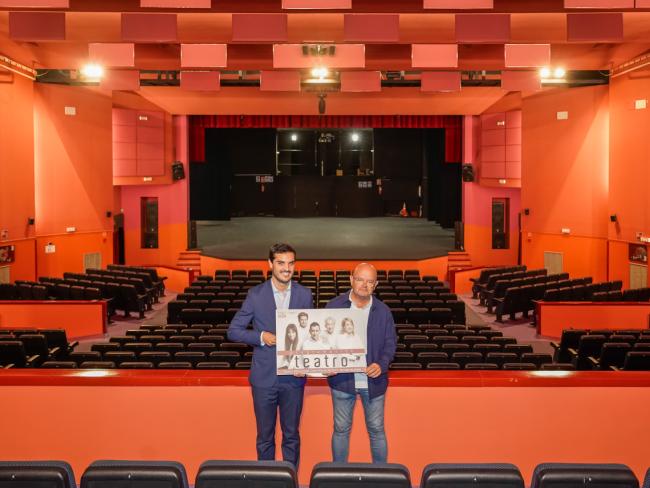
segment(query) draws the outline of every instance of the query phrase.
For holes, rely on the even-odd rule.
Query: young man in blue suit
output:
[[[372,294],[378,282],[375,267],[367,263],[361,263],[355,269],[351,277],[351,290],[333,299],[327,304],[326,308],[350,308],[358,310],[367,315],[367,367],[365,373],[341,373],[328,377],[333,404],[334,418],[334,430],[332,438],[332,452],[334,462],[347,462],[354,407],[358,395],[361,399],[368,432],[373,463],[387,463],[387,444],[384,426],[384,414],[385,396],[388,384],[388,367],[395,354],[397,338],[394,322],[390,309]]]
[[[259,460],[275,460],[275,431],[277,414],[279,409],[282,434],[282,452],[284,460],[298,466],[300,453],[299,423],[302,409],[305,377],[281,376],[276,375],[276,309],[313,309],[313,302],[311,290],[291,280],[294,270],[296,255],[295,250],[287,244],[275,244],[269,250],[269,266],[272,272],[271,278],[265,282],[250,289],[244,303],[231,322],[228,331],[228,338],[233,341],[249,344],[254,348],[253,358],[249,378],[252,389],[253,400],[257,429],[256,447]],[[251,322],[253,326],[252,330],[246,328]]]

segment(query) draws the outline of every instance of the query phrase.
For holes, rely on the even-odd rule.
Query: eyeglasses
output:
[[[360,284],[365,283],[370,286],[375,286],[377,282],[376,280],[365,280],[362,278],[354,277],[353,279],[355,283]]]

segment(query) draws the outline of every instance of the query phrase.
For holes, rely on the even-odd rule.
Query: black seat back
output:
[[[160,461],[95,461],[87,468],[81,479],[81,488],[113,488],[117,486],[127,486],[131,488],[189,488],[186,472],[182,464],[176,462]]]
[[[517,467],[511,464],[429,464],[424,468],[420,484],[420,488],[524,488],[523,478]]]
[[[314,466],[311,476],[309,488],[334,488],[338,487],[361,488],[411,488],[410,474],[405,466],[398,464],[388,464],[342,463],[324,462]]]
[[[22,488],[28,486],[37,486],[40,488],[76,488],[76,484],[74,474],[72,468],[68,463],[60,461],[0,461],[0,485],[6,488]]]
[[[275,488],[298,488],[297,474],[294,467],[291,463],[282,461],[206,461],[200,467],[196,479],[195,488],[248,488],[252,486],[271,486]]]
[[[546,463],[537,466],[534,471],[530,488],[638,488],[639,484],[634,474],[627,466],[619,464],[580,464]]]

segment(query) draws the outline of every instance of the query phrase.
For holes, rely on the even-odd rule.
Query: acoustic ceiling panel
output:
[[[121,13],[121,36],[124,41],[147,43],[170,42],[175,42],[177,39],[177,18],[176,14],[161,13]]]
[[[342,72],[340,76],[341,86],[341,92],[381,92],[381,71],[349,71],[347,72]]]
[[[508,91],[535,91],[541,89],[541,80],[537,71],[501,71],[501,89]]]
[[[140,6],[143,8],[182,8],[205,9],[211,8],[211,0],[140,0]]]
[[[399,42],[399,14],[344,14],[344,39],[347,41],[372,42]]]
[[[412,44],[411,63],[412,67],[423,68],[454,68],[458,66],[458,44]]]
[[[0,0],[0,8],[50,8],[65,9],[69,8],[69,0]]]
[[[446,71],[447,72],[442,71],[438,72],[423,72],[421,76],[421,92],[452,92],[461,90],[461,73],[456,71],[452,72]]]
[[[241,13],[232,15],[232,40],[236,42],[261,42],[286,41],[288,37],[287,14],[279,13]]]
[[[112,90],[117,90],[134,91],[139,90],[140,84],[139,70],[106,70],[105,74],[100,83],[100,87]]]
[[[455,19],[455,32],[457,43],[507,43],[510,39],[510,14],[456,14]]]
[[[423,9],[444,9],[448,10],[471,9],[493,9],[494,0],[423,0]]]
[[[9,34],[11,39],[23,41],[46,41],[65,40],[65,13],[61,12],[24,12],[9,12]]]
[[[135,67],[134,56],[135,47],[133,43],[89,43],[89,58],[92,62],[96,62],[105,67]]]
[[[181,67],[186,68],[222,68],[227,67],[227,44],[181,44]]]
[[[300,85],[301,81],[300,72],[294,71],[262,71],[260,77],[260,91],[281,91],[300,92]]]
[[[352,9],[352,0],[282,0],[282,9],[299,9],[312,10],[316,9],[320,10],[337,9]]]
[[[506,44],[504,47],[504,60],[505,66],[510,68],[529,67],[540,67],[549,66],[551,59],[551,48],[550,44]]]
[[[216,71],[181,71],[180,78],[180,85],[182,89],[193,91],[216,91],[220,90],[220,73]]]
[[[623,9],[634,8],[634,0],[564,0],[564,8],[578,8],[601,9]]]
[[[567,14],[567,40],[578,42],[623,42],[623,13],[600,13],[573,13]]]

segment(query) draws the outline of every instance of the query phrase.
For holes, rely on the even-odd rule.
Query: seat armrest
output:
[[[502,303],[504,302],[504,297],[499,297],[501,298],[492,298],[492,300],[493,302]]]
[[[568,351],[569,355],[573,358],[578,356],[577,350],[569,348]]]
[[[589,363],[593,370],[594,369],[598,369],[599,367],[599,360],[591,356],[590,356],[587,358]]]
[[[4,366],[4,369],[10,369],[14,368],[14,364],[12,363],[10,364],[8,364]]]
[[[556,350],[560,348],[560,345],[558,343],[554,342],[551,341],[550,344],[552,348]]]
[[[59,347],[56,347],[49,349],[49,356],[52,357],[57,357],[61,350],[61,348]]]
[[[27,359],[27,366],[30,367],[34,365],[35,363],[40,357],[39,355],[35,355],[30,357]]]
[[[68,347],[69,349],[73,349],[80,344],[79,343],[78,341],[68,342]]]

